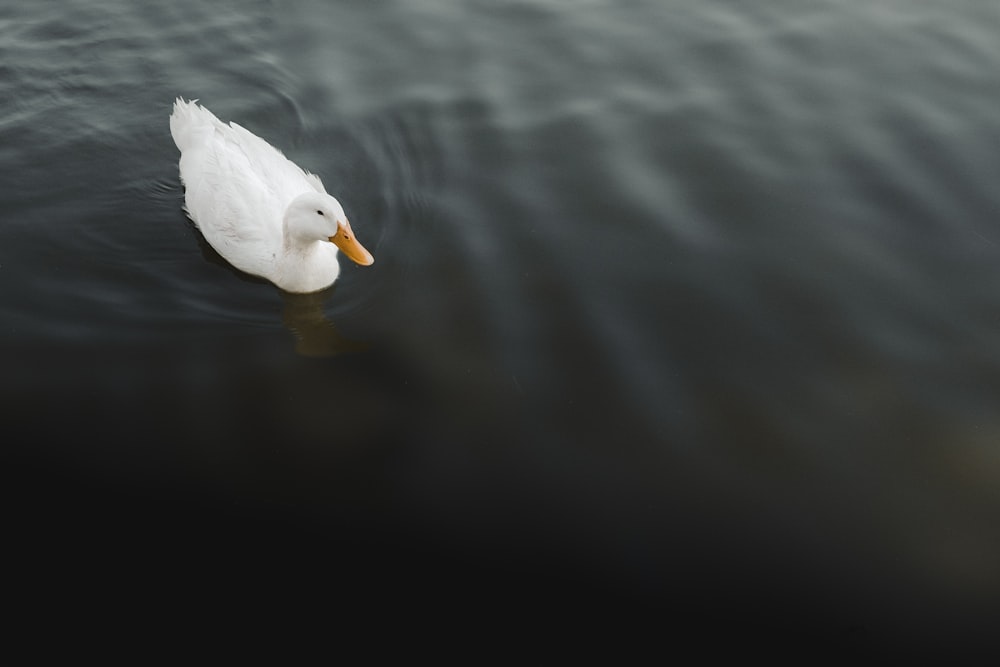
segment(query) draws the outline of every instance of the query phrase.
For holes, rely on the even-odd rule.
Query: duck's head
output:
[[[289,205],[285,214],[285,229],[287,234],[296,241],[305,244],[317,241],[330,241],[352,261],[364,266],[372,265],[374,257],[357,240],[340,203],[333,197],[327,194],[310,192],[299,195]]]

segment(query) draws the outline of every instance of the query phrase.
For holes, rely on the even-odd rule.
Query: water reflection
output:
[[[333,288],[319,292],[308,294],[295,294],[283,292],[284,306],[282,316],[283,323],[295,337],[295,351],[302,356],[311,357],[329,357],[348,352],[360,351],[368,347],[365,343],[351,340],[342,336],[323,312],[323,302],[333,292]]]
[[[295,352],[305,357],[320,358],[331,357],[340,354],[362,350],[368,347],[366,343],[350,340],[342,336],[331,321],[326,316],[323,309],[324,304],[336,289],[336,285],[316,293],[304,294],[293,294],[279,289],[263,278],[245,273],[234,267],[211,247],[193,223],[188,218],[188,224],[192,233],[196,238],[204,260],[225,269],[242,281],[272,288],[278,291],[283,300],[282,322],[295,338]]]

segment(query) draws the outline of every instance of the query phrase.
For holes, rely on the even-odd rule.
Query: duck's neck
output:
[[[319,240],[304,240],[298,236],[288,233],[286,228],[283,240],[283,255],[279,261],[278,271],[282,276],[284,289],[294,292],[312,292],[330,285],[339,276],[339,265],[336,255],[336,248],[330,243]]]
[[[288,254],[301,256],[311,254],[322,241],[312,237],[306,237],[299,233],[293,232],[287,212],[282,221],[282,237],[284,250]]]

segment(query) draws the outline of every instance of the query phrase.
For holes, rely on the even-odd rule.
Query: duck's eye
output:
[[[324,215],[323,211],[321,210],[317,210],[316,213],[321,216]]]

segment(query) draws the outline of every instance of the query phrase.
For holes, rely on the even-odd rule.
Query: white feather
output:
[[[181,180],[185,187],[185,210],[208,241],[228,262],[245,272],[267,278],[288,292],[313,292],[329,286],[338,277],[337,247],[328,241],[342,228],[351,229],[338,201],[328,194],[318,176],[308,173],[290,161],[276,148],[236,123],[224,124],[203,106],[177,98],[170,119],[171,134],[181,154],[179,165]],[[371,263],[371,255],[358,245],[367,257],[358,263]]]

